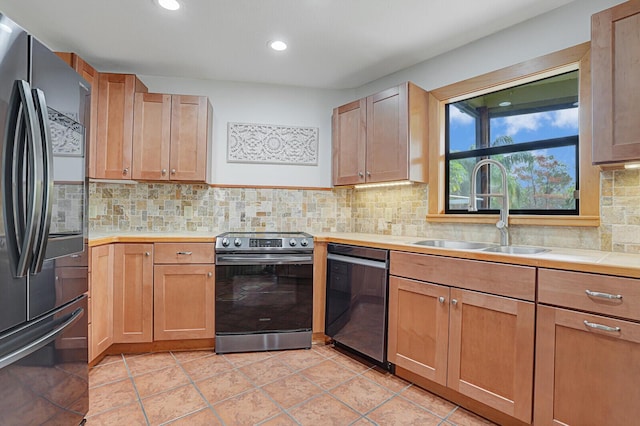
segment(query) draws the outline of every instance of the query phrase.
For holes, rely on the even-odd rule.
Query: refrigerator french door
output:
[[[85,139],[90,101],[90,86],[52,52],[7,17],[0,13],[0,191],[0,405],[0,424],[80,424],[88,410],[87,323],[87,267],[68,261],[83,251],[87,234],[87,191]]]

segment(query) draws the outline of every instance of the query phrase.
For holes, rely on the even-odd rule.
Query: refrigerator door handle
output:
[[[5,147],[3,155],[5,170],[3,176],[3,193],[5,209],[5,216],[7,220],[7,239],[11,255],[15,268],[13,272],[15,277],[23,277],[27,274],[33,255],[33,247],[37,233],[40,227],[42,203],[42,181],[44,177],[42,167],[35,159],[42,158],[42,142],[34,120],[35,116],[35,108],[29,85],[25,80],[16,80],[12,92],[5,139]],[[23,177],[27,178],[26,207],[26,213],[24,207]],[[25,175],[22,162],[25,150],[27,154],[27,171]],[[26,148],[24,144],[25,138],[27,143]]]
[[[52,342],[69,327],[73,325],[77,321],[84,315],[84,308],[78,308],[71,313],[55,321],[56,327],[42,336],[36,339],[16,350],[4,356],[0,357],[0,369],[10,365],[38,350]]]
[[[37,273],[41,272],[46,249],[51,221],[51,210],[53,186],[54,186],[52,165],[53,163],[49,121],[45,95],[43,91],[39,89],[33,89],[32,92],[38,120],[42,146],[42,155],[40,159],[43,169],[43,176],[41,219],[39,230],[34,251],[34,258],[32,266],[32,273]]]

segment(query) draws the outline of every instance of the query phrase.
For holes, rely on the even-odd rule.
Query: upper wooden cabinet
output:
[[[640,96],[640,79],[638,79],[638,65],[640,61],[640,0],[632,0],[593,15],[591,25],[591,60],[593,108],[593,163],[617,163],[640,160]]]
[[[419,182],[427,182],[427,117],[428,93],[412,83],[408,82],[334,109],[332,120],[333,158],[333,185],[341,185],[408,180]]]
[[[96,140],[96,163],[95,178],[112,179],[132,179],[131,170],[132,166],[133,125],[134,95],[138,92],[148,92],[147,88],[135,75],[127,74],[120,74],[100,73],[98,81],[98,118]]]
[[[134,104],[133,161],[132,179],[151,180],[193,181],[206,182],[209,176],[211,161],[211,134],[212,108],[207,97],[148,93],[136,93]]]

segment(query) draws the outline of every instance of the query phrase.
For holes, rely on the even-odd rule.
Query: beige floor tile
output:
[[[351,426],[372,426],[374,423],[367,419],[368,418],[363,417],[358,420],[350,425]]]
[[[395,393],[400,391],[410,385],[410,383],[390,373],[377,368],[373,368],[363,373],[363,377],[364,376],[374,381],[384,387]]]
[[[178,365],[164,368],[160,370],[153,371],[134,377],[134,382],[140,398],[145,398],[152,395],[184,385],[189,383],[189,379],[182,367]]]
[[[286,409],[291,407],[324,392],[322,389],[301,375],[297,374],[292,374],[281,379],[263,386],[262,389],[266,392],[279,404]]]
[[[120,361],[95,367],[89,370],[89,386],[93,387],[127,378],[129,374],[122,358]]]
[[[193,385],[190,384],[174,389],[143,399],[142,403],[148,419],[152,426],[170,421],[199,410],[205,408],[206,404]]]
[[[328,394],[323,394],[304,403],[290,410],[289,413],[293,418],[303,425],[348,425],[359,418],[360,415]]]
[[[330,393],[349,406],[362,414],[364,414],[373,409],[394,395],[394,394],[370,380],[361,376],[356,377],[345,383],[331,390]]]
[[[331,345],[313,344],[311,350],[312,350],[319,353],[320,354],[327,358],[331,358],[335,356],[336,356],[337,353],[334,347]]]
[[[228,360],[231,364],[237,367],[240,367],[251,364],[255,362],[260,361],[276,356],[276,354],[270,352],[262,351],[260,352],[253,352],[239,353],[223,354],[224,358]]]
[[[180,363],[193,380],[196,381],[228,371],[234,367],[222,356],[218,355],[211,355],[209,356],[195,359],[190,361],[182,362]]]
[[[294,421],[291,417],[283,413],[271,419],[259,424],[261,426],[295,426],[299,424]]]
[[[146,420],[139,402],[135,401],[124,406],[118,408],[103,412],[95,416],[88,417],[85,426],[100,426],[127,425],[147,425]]]
[[[198,350],[194,351],[175,351],[171,354],[180,362],[185,362],[208,356],[216,354],[211,350]]]
[[[241,371],[249,377],[258,387],[282,378],[288,375],[292,374],[292,370],[284,364],[276,357],[272,357],[240,368]]]
[[[123,358],[122,355],[107,355],[95,366],[102,366],[116,362],[123,362]]]
[[[222,424],[217,416],[213,412],[210,408],[206,408],[197,412],[178,419],[172,422],[168,423],[172,426],[218,426]]]
[[[90,389],[89,410],[89,415],[94,415],[110,409],[137,401],[137,397],[131,379],[127,378],[119,381],[107,384]]]
[[[160,352],[158,353],[152,353],[135,356],[131,356],[125,355],[125,361],[132,375],[135,376],[167,367],[175,365],[177,360],[168,352]]]
[[[414,402],[435,414],[443,418],[450,414],[456,407],[456,405],[425,390],[415,385],[412,385],[401,392],[400,395]]]
[[[201,392],[211,405],[220,401],[242,393],[254,387],[252,383],[247,379],[245,375],[238,370],[234,369],[200,381],[196,382],[196,386]]]
[[[294,370],[300,370],[317,364],[326,360],[326,357],[317,351],[311,350],[293,350],[291,351],[286,351],[278,355],[278,359]]]
[[[454,425],[459,426],[470,426],[491,425],[495,425],[490,421],[474,414],[464,409],[459,407],[447,418],[447,422]]]
[[[372,368],[373,364],[367,361],[355,356],[351,356],[340,352],[337,352],[336,356],[330,359],[358,373],[362,373],[368,369]]]
[[[381,426],[412,425],[418,426],[437,425],[442,421],[442,419],[420,408],[414,404],[400,397],[395,397],[367,415],[368,418]]]
[[[257,389],[238,395],[214,405],[213,407],[219,415],[226,425],[246,425],[255,424],[275,416],[281,411],[279,407],[258,389]]]
[[[339,385],[354,377],[356,374],[351,370],[336,363],[330,359],[329,359],[321,363],[298,372],[316,384],[324,389],[329,389]]]

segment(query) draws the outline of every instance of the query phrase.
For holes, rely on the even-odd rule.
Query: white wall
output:
[[[317,187],[331,187],[331,119],[332,109],[354,98],[354,91],[326,90],[258,84],[145,76],[138,76],[152,92],[209,96],[214,112],[214,157],[213,184]],[[227,163],[227,122],[271,124],[312,127],[319,127],[318,166],[277,165]]]
[[[436,57],[359,87],[355,92],[359,98],[405,81],[411,81],[427,90],[431,90],[528,60],[585,42],[590,40],[590,22],[592,14],[623,2],[622,0],[576,0],[564,6]]]

